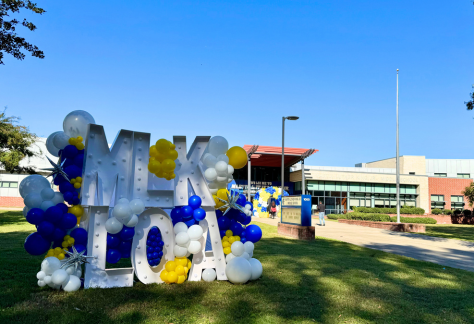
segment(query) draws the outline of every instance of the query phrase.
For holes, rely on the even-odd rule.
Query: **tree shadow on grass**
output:
[[[25,218],[23,215],[21,211],[0,211],[0,227],[10,225],[26,225],[29,223],[26,223]]]

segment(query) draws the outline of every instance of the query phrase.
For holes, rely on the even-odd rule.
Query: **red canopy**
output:
[[[282,149],[281,147],[265,146],[257,146],[256,150],[251,156],[251,160],[252,166],[281,167],[281,159]],[[301,160],[303,154],[310,149],[298,148],[293,148],[285,147],[284,154],[285,167],[291,166]],[[243,147],[246,152],[249,153],[251,152],[253,145],[244,145]],[[315,150],[308,155],[311,155],[319,150]]]

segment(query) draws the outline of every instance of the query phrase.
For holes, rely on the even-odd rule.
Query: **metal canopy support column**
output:
[[[251,202],[251,157],[249,154],[248,159],[248,186],[247,201]]]
[[[302,195],[305,195],[306,184],[305,183],[305,179],[304,162],[304,158],[301,162],[302,181]]]

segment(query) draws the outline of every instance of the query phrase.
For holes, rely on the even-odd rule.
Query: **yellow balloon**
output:
[[[65,257],[66,256],[62,253],[61,253],[56,257],[60,260],[63,260]]]
[[[192,264],[190,260],[188,260],[187,268],[190,269]]]
[[[70,213],[71,213],[77,217],[81,217],[83,213],[83,207],[80,205],[75,205],[71,207]]]
[[[168,271],[166,270],[162,270],[162,272],[160,274],[161,281],[162,279],[165,283],[166,282],[168,281],[167,274],[168,276]]]
[[[227,230],[226,232],[226,236],[230,238],[233,236],[233,232],[231,230]]]
[[[76,145],[77,141],[77,139],[75,138],[70,137],[68,141],[70,145]]]
[[[230,247],[231,245],[229,241],[224,241],[222,244],[223,248]]]
[[[178,265],[177,267],[176,265],[175,271],[178,276],[184,275],[185,271],[183,266],[182,265]]]
[[[189,261],[184,257],[180,258],[175,258],[175,262],[181,266],[185,267],[187,265],[187,261]]]
[[[159,139],[156,143],[156,145],[155,146],[158,152],[165,152],[169,151],[170,147],[170,142],[168,140],[164,139]]]
[[[164,159],[162,163],[162,167],[165,172],[169,172],[174,170],[176,166],[175,162],[173,160],[169,159]]]
[[[238,236],[233,236],[235,240],[236,241],[240,241],[241,238]]]
[[[227,201],[228,199],[227,194],[230,193],[226,190],[228,189],[219,189],[217,192],[217,197],[219,198]]]
[[[163,178],[163,170],[160,169],[158,172],[154,173],[158,178]]]
[[[235,236],[234,238],[233,236],[229,238],[229,242],[227,243],[230,243],[231,246],[233,242],[234,243],[236,241]]]
[[[173,261],[168,261],[165,266],[165,268],[168,272],[172,272],[173,270],[173,273],[176,268],[176,263]]]
[[[231,248],[229,247],[224,248],[223,250],[226,255],[231,253]]]
[[[177,151],[173,149],[174,150],[169,150],[168,154],[167,155],[168,158],[174,161],[175,160],[178,158],[178,153]]]
[[[79,151],[84,150],[85,147],[83,143],[78,143],[74,145],[76,146],[76,147]]]
[[[66,248],[66,247],[70,246],[69,245],[67,241],[63,241],[62,243],[62,247]]]
[[[222,240],[224,243],[224,241],[228,241],[229,239],[229,237],[225,236],[224,236]]]
[[[238,146],[234,146],[229,149],[226,153],[229,159],[229,163],[227,163],[235,168],[233,169],[240,169],[244,167],[247,163],[247,153],[243,148]]]
[[[150,157],[156,157],[158,154],[158,150],[157,152],[156,145],[155,147],[154,145],[150,147],[149,152]]]
[[[148,166],[148,170],[152,173],[156,173],[161,170],[161,163],[155,159],[150,159]]]
[[[74,187],[75,189],[79,189],[81,187],[81,183],[77,182],[75,184],[74,182]]]
[[[185,272],[185,274],[187,274],[189,270],[189,268],[185,266],[184,268]]]
[[[170,271],[169,273],[168,271],[167,278],[170,283],[176,283],[178,279],[178,275],[174,271]]]
[[[83,137],[82,136],[78,136],[76,137],[77,141],[78,142],[82,142],[83,141]]]
[[[185,275],[183,274],[184,275],[179,275],[177,281],[178,285],[179,284],[183,283],[186,279]]]

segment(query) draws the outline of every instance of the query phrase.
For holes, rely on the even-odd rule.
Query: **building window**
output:
[[[447,177],[447,174],[445,173],[434,173],[434,176],[437,177]]]
[[[415,175],[415,172],[409,172],[409,175]]]
[[[470,174],[466,173],[458,173],[457,176],[459,178],[470,178]]]
[[[444,199],[444,195],[431,195],[431,209],[444,209],[445,202]]]
[[[451,209],[453,210],[460,209],[458,210],[463,210],[464,208],[464,201],[463,196],[451,196]]]
[[[17,188],[18,186],[18,182],[2,181],[1,184],[1,188]]]

